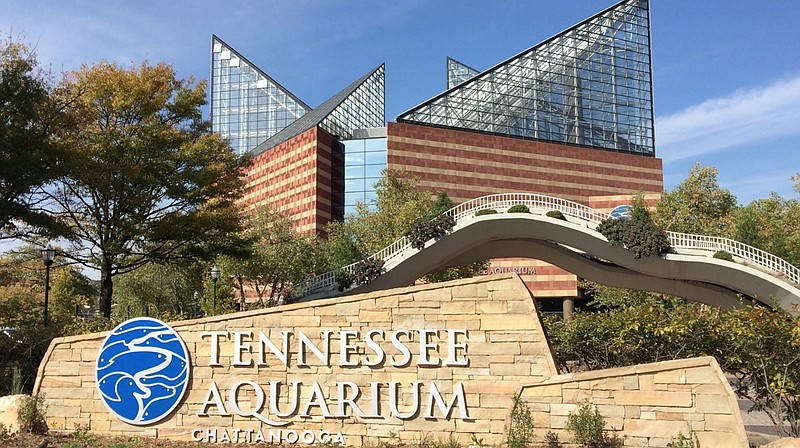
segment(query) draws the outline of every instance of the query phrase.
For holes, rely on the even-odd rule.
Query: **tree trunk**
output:
[[[112,273],[112,265],[104,263],[101,269],[101,280],[100,303],[100,308],[105,318],[110,318],[112,301],[113,286]]]

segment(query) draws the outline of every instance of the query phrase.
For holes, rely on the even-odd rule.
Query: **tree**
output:
[[[732,226],[734,213],[736,209],[736,198],[729,190],[721,188],[717,181],[717,169],[696,164],[689,173],[687,178],[673,190],[664,192],[661,201],[657,204],[656,223],[667,231],[715,236],[727,236]]]
[[[65,266],[54,270],[51,282],[50,298],[52,306],[52,316],[72,316],[76,314],[76,307],[84,308],[82,307],[94,304],[97,294],[96,289],[89,278],[71,266]]]
[[[453,207],[454,203],[445,192],[440,192],[434,202],[429,193],[417,188],[420,179],[398,170],[384,170],[382,179],[375,184],[377,200],[369,204],[360,202],[356,204],[356,214],[345,217],[345,222],[332,222],[326,229],[328,236],[327,250],[331,267],[340,267],[357,262],[384,248],[403,236],[410,229],[419,223],[430,220]],[[472,276],[485,267],[486,262],[479,262],[460,267],[448,268],[425,277],[429,281],[441,281]]]
[[[64,254],[82,265],[101,271],[100,308],[104,316],[110,317],[114,277],[137,269],[153,261],[210,256],[230,245],[229,237],[240,229],[239,213],[233,205],[243,190],[243,169],[249,162],[248,158],[236,156],[219,136],[209,134],[209,123],[202,119],[200,107],[205,104],[205,84],[176,78],[172,67],[164,63],[149,65],[146,61],[137,67],[124,68],[114,63],[102,62],[90,67],[84,67],[67,77],[57,91],[64,97],[75,98],[65,109],[68,121],[58,138],[66,154],[65,168],[68,173],[58,186],[40,191],[48,197],[51,214],[70,229],[70,246]]]
[[[275,209],[262,208],[246,219],[246,227],[239,237],[252,243],[250,254],[245,257],[222,257],[219,262],[222,271],[228,273],[243,305],[246,297],[255,296],[257,306],[272,306],[280,303],[291,295],[292,287],[320,272],[327,268],[324,246],[315,235],[300,235],[292,226],[292,221]]]
[[[785,259],[796,265],[800,265],[800,202],[795,199],[785,199],[774,193],[770,198],[755,200],[740,209],[735,217],[734,238],[739,241],[753,246]]]
[[[58,113],[51,105],[47,80],[37,70],[38,62],[35,54],[26,44],[14,42],[9,36],[0,48],[0,240],[20,236],[24,223],[39,228],[55,229],[55,222],[39,209],[37,199],[31,194],[36,188],[46,184],[58,176],[58,160],[60,156],[50,137],[50,130]]]

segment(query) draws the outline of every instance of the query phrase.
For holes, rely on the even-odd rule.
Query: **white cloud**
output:
[[[725,149],[800,133],[800,75],[787,80],[782,80],[765,86],[747,90],[738,91],[728,96],[711,99],[673,114],[656,119],[656,141],[659,155],[667,163]]]

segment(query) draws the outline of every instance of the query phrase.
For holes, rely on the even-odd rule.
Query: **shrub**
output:
[[[20,407],[18,416],[23,430],[34,433],[43,433],[47,431],[46,418],[46,408],[43,395],[34,395],[24,399]]]
[[[335,275],[335,280],[337,284],[338,291],[342,292],[350,288],[353,284],[354,280],[351,274],[346,271],[342,270]]]
[[[634,254],[634,258],[638,259],[643,256],[660,255],[670,252],[671,248],[666,232],[651,222],[645,222],[634,220],[625,220],[610,218],[603,221],[598,225],[597,230],[607,238],[610,245],[621,245]]]
[[[671,448],[695,448],[695,444],[694,439],[692,435],[688,436],[685,435],[680,431],[677,436],[678,437],[673,437],[667,446]]]
[[[480,216],[496,214],[498,213],[498,211],[494,209],[482,209],[478,211],[477,211],[474,216],[476,217]]]
[[[546,216],[552,218],[562,220],[567,220],[566,218],[561,211],[557,210],[551,210],[546,213]]]
[[[371,281],[378,277],[383,271],[384,262],[382,259],[374,258],[372,259],[366,259],[359,262],[354,266],[352,275],[353,281],[357,286]]]
[[[407,231],[405,235],[410,241],[411,246],[419,250],[423,249],[427,241],[433,239],[438,238],[450,232],[455,224],[455,219],[449,215],[440,215],[430,220],[419,222]]]
[[[721,250],[714,253],[713,258],[719,259],[731,262],[734,262],[733,256],[728,252],[723,250]]]
[[[507,442],[508,448],[523,448],[527,446],[533,438],[534,426],[532,414],[526,402],[522,400],[521,395],[516,395],[513,401],[513,405],[510,419],[510,423]]]
[[[509,213],[530,213],[530,210],[528,206],[523,204],[519,204],[511,207],[506,211]]]
[[[620,446],[620,441],[616,436],[610,437],[602,430],[605,425],[605,419],[600,413],[596,406],[589,402],[579,405],[577,412],[570,412],[567,419],[566,429],[572,433],[576,442],[586,447]]]

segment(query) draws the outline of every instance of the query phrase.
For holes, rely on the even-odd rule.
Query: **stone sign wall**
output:
[[[147,435],[162,438],[211,441],[265,441],[298,442],[342,441],[347,445],[374,445],[396,433],[405,442],[428,437],[448,439],[452,433],[465,445],[473,434],[480,434],[486,443],[497,444],[503,442],[505,422],[512,399],[522,384],[543,381],[557,373],[531,295],[517,275],[511,274],[378,292],[352,297],[335,298],[170,324],[187,346],[192,366],[187,395],[171,416],[158,423],[142,427],[125,423],[112,414],[102,402],[96,380],[98,349],[108,333],[55,339],[41,365],[36,391],[47,396],[49,428],[72,430],[77,424],[98,433]]]
[[[517,274],[503,274],[287,305],[273,308],[166,324],[147,318],[128,321],[111,332],[55,339],[42,362],[34,392],[45,394],[49,429],[73,431],[78,426],[100,434],[131,435],[208,442],[260,442],[292,444],[340,443],[349,446],[376,446],[382,441],[415,442],[429,437],[446,440],[452,437],[465,447],[475,436],[489,446],[505,444],[514,396],[519,395],[530,404],[539,442],[550,428],[569,441],[563,429],[567,415],[585,400],[597,404],[612,429],[635,446],[664,446],[679,432],[696,432],[706,446],[746,446],[740,415],[730,388],[713,359],[688,360],[568,375],[558,375],[532,296]]]

